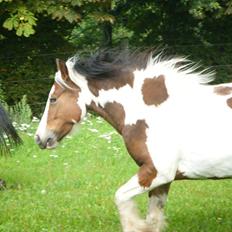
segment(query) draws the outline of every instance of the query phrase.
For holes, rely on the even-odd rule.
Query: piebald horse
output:
[[[123,138],[128,152],[138,165],[138,172],[116,191],[115,201],[118,208],[123,232],[160,232],[165,225],[163,211],[170,185],[174,180],[187,179],[211,179],[230,178],[232,174],[232,147],[231,143],[232,119],[232,84],[208,85],[213,79],[214,74],[205,70],[198,72],[198,66],[183,58],[172,58],[166,59],[160,54],[155,56],[150,52],[130,51],[126,50],[120,51],[110,49],[98,52],[92,56],[81,58],[76,55],[65,62],[57,59],[58,70],[55,75],[55,81],[50,91],[45,110],[35,136],[36,143],[42,148],[54,148],[72,129],[77,124],[85,117],[88,110],[94,111],[101,116],[113,126]],[[149,192],[149,203],[147,216],[145,220],[140,218],[133,198],[138,195]]]

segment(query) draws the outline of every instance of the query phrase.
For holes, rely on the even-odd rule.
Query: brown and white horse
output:
[[[55,82],[50,92],[44,113],[35,136],[36,142],[41,148],[54,148],[62,138],[66,136],[72,129],[74,125],[78,123],[85,117],[88,110],[95,111],[113,126],[123,138],[128,151],[139,167],[138,172],[116,192],[115,199],[120,215],[123,232],[160,232],[164,225],[163,209],[171,182],[178,179],[227,178],[232,176],[232,146],[231,142],[232,120],[232,84],[209,85],[213,75],[205,72],[196,72],[196,67],[183,58],[163,59],[160,54],[154,58],[150,52],[136,52],[109,50],[105,50],[93,55],[82,59],[75,56],[65,62],[57,60],[58,71],[55,75]],[[146,220],[142,220],[139,216],[133,198],[145,192],[149,192],[149,205]]]

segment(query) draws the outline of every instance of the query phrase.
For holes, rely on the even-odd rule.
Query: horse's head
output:
[[[79,122],[85,113],[86,109],[82,109],[82,108],[78,102],[79,96],[81,91],[79,87],[72,82],[68,69],[65,62],[57,59],[57,65],[58,71],[55,77],[55,82],[52,87],[49,94],[45,110],[36,133],[35,138],[36,143],[42,148],[54,148],[62,138],[66,136],[72,130],[74,125]]]

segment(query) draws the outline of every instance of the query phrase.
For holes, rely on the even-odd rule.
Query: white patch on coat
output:
[[[47,138],[48,133],[50,133],[50,131],[48,131],[47,127],[48,111],[49,111],[50,99],[51,95],[53,94],[55,90],[55,86],[53,85],[48,96],[48,97],[45,108],[43,115],[40,121],[39,125],[35,134],[35,135],[39,135],[39,136],[42,141]]]
[[[90,105],[91,101],[94,101],[95,97],[91,92],[88,87],[88,82],[86,78],[75,71],[74,66],[74,61],[71,60],[73,59],[69,59],[66,63],[66,67],[67,66],[70,79],[77,85],[80,89],[79,97],[78,98],[77,103],[81,109],[81,119],[82,119],[86,116],[87,110],[86,106],[89,105]]]

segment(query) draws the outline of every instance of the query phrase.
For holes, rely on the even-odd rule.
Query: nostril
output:
[[[35,135],[35,142],[38,144],[42,143],[41,142],[40,136],[39,135]]]
[[[52,147],[54,142],[53,138],[49,137],[47,140],[46,145],[47,143],[47,147]]]

